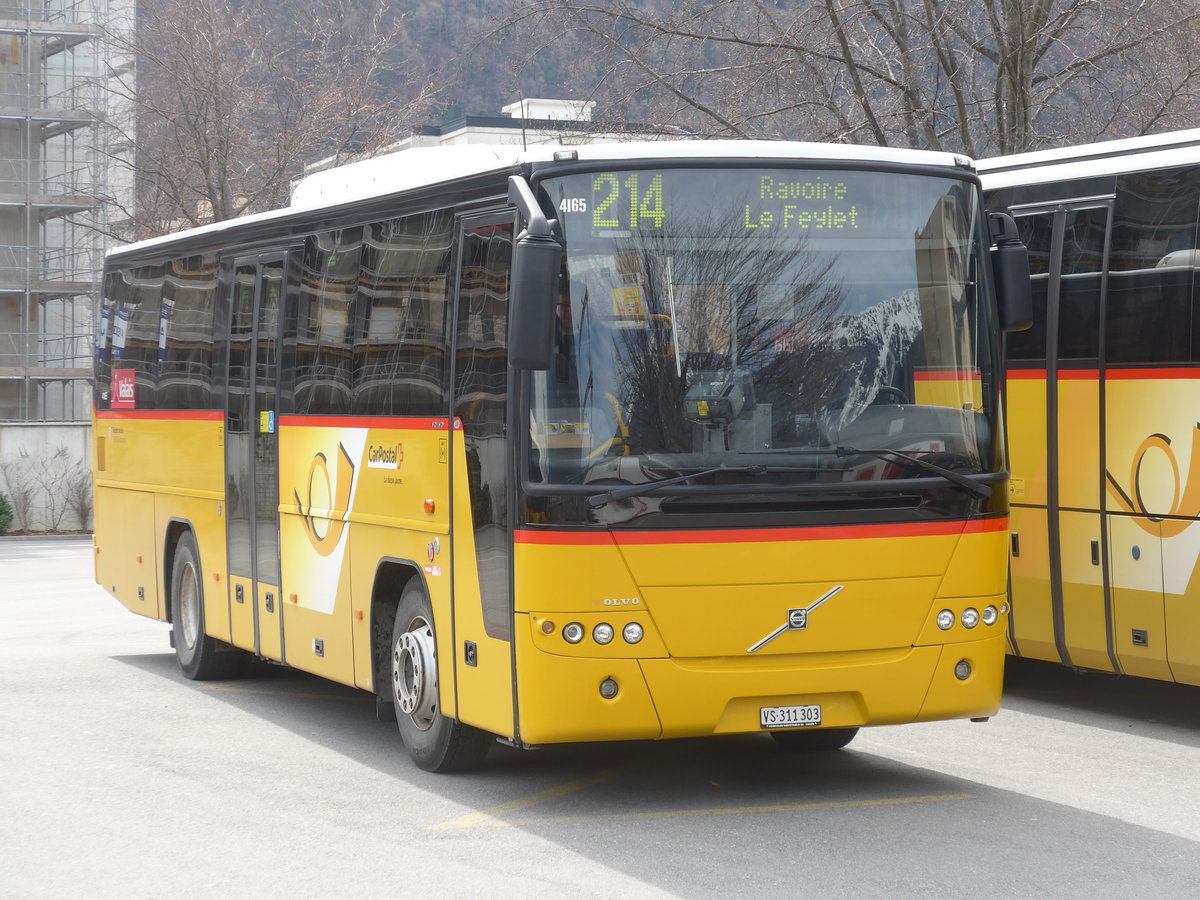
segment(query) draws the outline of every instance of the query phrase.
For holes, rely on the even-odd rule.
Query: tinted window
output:
[[[445,415],[449,406],[447,396],[448,368],[447,341],[453,216],[447,211],[437,211],[371,225],[364,241],[354,332],[353,361],[353,411],[361,415]]]
[[[165,332],[160,315],[161,301],[164,282],[164,266],[156,265],[121,271],[119,275],[123,283],[113,286],[118,299],[113,312],[111,347],[111,369],[116,371],[133,370],[137,391],[131,405],[125,408],[156,409],[157,374],[160,349],[165,343]]]
[[[203,409],[212,407],[213,339],[213,309],[217,277],[216,255],[184,257],[173,261],[166,268],[161,316],[166,324],[165,344],[161,353],[158,396],[159,407],[165,409]]]
[[[120,302],[126,283],[118,272],[110,272],[105,275],[98,317],[96,337],[96,351],[94,369],[94,409],[109,409],[109,393],[111,385],[111,353],[112,327],[116,305]]]
[[[1106,354],[1108,363],[1162,363],[1188,361],[1192,323],[1192,300],[1197,241],[1198,173],[1191,169],[1125,175],[1118,178],[1106,322]]]
[[[1068,211],[1065,216],[1063,241],[1062,280],[1059,299],[1059,339],[1058,354],[1060,359],[1097,359],[1099,354],[1099,327],[1103,280],[1105,240],[1109,211],[1106,207]]]
[[[1105,207],[1068,211],[1064,214],[1060,280],[1058,296],[1058,359],[1094,359],[1098,356],[1100,303],[1103,284],[1104,243],[1109,210]],[[1010,361],[1041,361],[1046,359],[1047,319],[1051,270],[1054,263],[1052,248],[1054,213],[1038,213],[1016,217],[1020,235],[1029,252],[1034,312],[1033,328],[1007,336],[1007,356]]]
[[[289,327],[286,370],[294,373],[293,411],[300,414],[345,414],[351,410],[351,336],[352,314],[359,272],[362,228],[354,228],[309,236],[304,250],[294,329]]]
[[[1015,219],[1021,238],[1028,251],[1033,303],[1033,325],[1027,331],[1010,333],[1005,336],[1006,346],[1006,356],[1009,361],[1044,361],[1046,357],[1046,320],[1048,277],[1050,266],[1050,251],[1052,232],[1052,216],[1045,214],[1020,216]]]

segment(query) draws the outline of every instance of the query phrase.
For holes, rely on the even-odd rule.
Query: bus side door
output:
[[[280,321],[286,257],[280,252],[235,259],[228,331],[230,341],[225,436],[227,532],[232,643],[272,659],[282,659],[280,587],[277,396],[278,388]]]
[[[512,214],[465,217],[460,223],[454,338],[452,469],[452,510],[454,663],[458,719],[502,736],[514,736],[512,553],[513,536],[510,377],[507,361],[508,306],[513,234]]]
[[[1100,325],[1103,312],[1112,203],[1107,197],[1011,209],[1030,254],[1035,304],[1035,328],[1023,336],[1009,335],[1008,401],[1013,473],[1013,640],[1019,654],[1102,670],[1117,670],[1112,641],[1112,608],[1109,596],[1101,428]]]

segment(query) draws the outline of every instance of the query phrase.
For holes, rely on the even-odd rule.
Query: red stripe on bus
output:
[[[523,529],[515,532],[515,542],[522,544],[591,546],[615,544],[619,546],[789,542],[798,541],[894,538],[989,533],[1008,530],[1008,518],[938,523],[914,523],[893,525],[821,526],[810,528],[750,529],[733,529],[702,531],[676,531],[584,532]]]
[[[95,410],[96,419],[115,420],[153,420],[176,421],[224,421],[224,412],[217,410],[191,411],[126,410]]]
[[[1106,381],[1139,380],[1200,380],[1200,367],[1164,367],[1160,368],[1109,368],[1103,372]],[[1058,373],[1059,380],[1099,380],[1099,370],[1060,369]],[[1007,373],[1008,380],[1046,380],[1046,369],[1009,369]]]
[[[1106,370],[1106,379],[1111,380],[1161,380],[1184,379],[1193,380],[1200,379],[1200,368],[1190,367],[1171,367],[1167,368],[1150,368],[1110,369]]]
[[[334,416],[289,415],[280,415],[278,424],[282,427],[316,427],[350,429],[436,430],[443,431],[451,430],[450,420],[443,418]]]
[[[1099,369],[1059,369],[1057,375],[1059,381],[1073,380],[1099,380]],[[1045,380],[1047,376],[1047,369],[1008,369],[1005,376],[1010,380]]]

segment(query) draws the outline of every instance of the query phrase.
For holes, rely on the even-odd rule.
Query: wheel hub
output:
[[[425,730],[432,726],[437,710],[437,667],[433,631],[423,619],[412,622],[410,630],[402,634],[394,649],[393,658],[393,685],[400,711],[411,718],[418,728]]]
[[[178,624],[180,628],[185,645],[189,650],[194,648],[199,638],[199,593],[196,582],[197,577],[194,567],[188,564],[184,569],[179,586],[179,615],[181,620]]]

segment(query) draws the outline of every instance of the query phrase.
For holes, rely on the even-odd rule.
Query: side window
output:
[[[164,268],[161,264],[122,271],[120,275],[124,283],[115,287],[115,295],[120,298],[113,311],[111,350],[111,377],[110,401],[111,408],[134,409],[157,409],[157,382],[159,355],[163,340],[163,325],[160,313],[164,281]]]
[[[1058,354],[1060,359],[1095,360],[1099,355],[1099,339],[1105,239],[1110,211],[1105,206],[1068,211],[1064,222],[1062,277],[1059,300],[1059,331]]]
[[[1019,216],[1015,219],[1021,238],[1028,251],[1033,303],[1033,325],[1027,331],[1010,333],[1005,336],[1007,361],[1045,362],[1046,356],[1046,330],[1047,296],[1050,262],[1050,252],[1053,220],[1049,214]]]
[[[1194,171],[1172,170],[1125,175],[1118,178],[1106,320],[1106,354],[1108,363],[1135,364],[1181,362],[1196,358],[1200,348],[1192,349],[1194,271],[1197,264],[1197,213],[1200,202],[1200,186]]]
[[[294,372],[293,412],[300,414],[333,415],[350,413],[351,407],[351,338],[352,316],[360,265],[362,228],[356,227],[309,236],[304,249],[294,335],[288,327],[285,371]]]
[[[158,392],[158,406],[163,409],[204,409],[212,407],[213,355],[213,321],[217,276],[217,261],[214,254],[177,259],[168,264],[165,276],[161,317],[165,325],[165,338],[161,350]]]
[[[1099,351],[1099,327],[1104,245],[1108,219],[1107,206],[1066,211],[1065,215],[1061,259],[1061,278],[1058,297],[1058,337],[1057,358],[1067,360],[1095,360]],[[1036,213],[1015,218],[1020,235],[1028,250],[1034,315],[1032,329],[1006,336],[1008,361],[1044,362],[1047,357],[1047,323],[1050,277],[1054,262],[1052,245],[1055,217],[1053,213]]]
[[[448,317],[451,276],[453,217],[449,211],[441,210],[373,224],[365,236],[354,329],[353,362],[353,412],[358,415],[403,416],[442,416],[448,412]]]
[[[110,271],[104,277],[96,333],[96,351],[94,367],[94,399],[93,404],[95,409],[109,409],[110,400],[112,359],[112,334],[116,308],[123,298],[126,282],[120,272]]]

